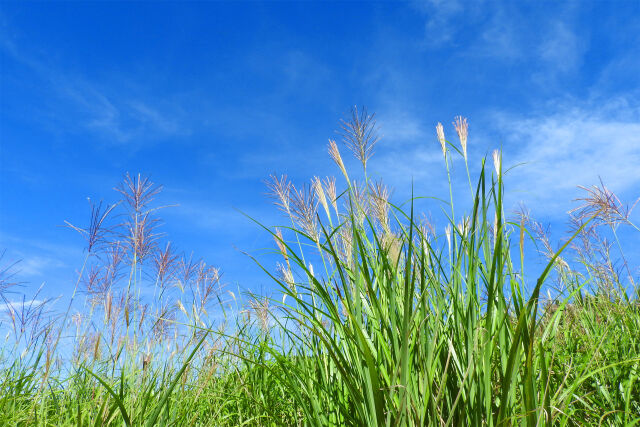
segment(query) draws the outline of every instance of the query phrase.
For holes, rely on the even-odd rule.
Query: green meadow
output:
[[[367,167],[379,138],[374,116],[357,109],[338,126],[341,136],[328,144],[328,154],[335,164],[335,176],[294,183],[282,174],[265,177],[266,189],[283,218],[281,227],[268,227],[258,218],[249,218],[256,232],[273,237],[269,255],[247,253],[246,263],[257,263],[276,291],[262,295],[243,293],[226,286],[218,267],[176,252],[161,230],[162,208],[155,203],[161,188],[141,175],[128,175],[117,188],[118,204],[94,204],[86,224],[66,224],[84,239],[84,259],[79,260],[76,283],[69,283],[69,295],[51,311],[45,302],[6,307],[0,361],[0,425],[15,426],[243,426],[585,426],[630,426],[640,424],[640,309],[634,273],[620,239],[621,233],[640,235],[625,204],[603,185],[586,187],[567,218],[572,230],[564,239],[555,242],[529,213],[506,205],[511,165],[504,164],[499,149],[483,158],[467,157],[467,120],[457,117],[450,135],[438,124],[431,142],[450,180],[433,185],[449,198],[435,201],[440,208],[425,213],[419,208],[430,194],[414,194],[401,200],[381,177],[371,177]],[[0,268],[0,293],[5,303],[19,278],[10,264]],[[359,168],[347,169],[345,156],[355,156]],[[278,256],[277,268],[265,260]]]

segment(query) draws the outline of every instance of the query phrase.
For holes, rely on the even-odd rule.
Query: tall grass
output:
[[[543,228],[524,211],[513,215],[504,208],[506,174],[499,150],[483,160],[473,181],[467,156],[468,125],[466,119],[456,117],[457,144],[447,140],[441,123],[435,128],[447,174],[449,195],[440,223],[429,223],[417,208],[420,198],[414,195],[401,203],[391,199],[391,191],[381,180],[370,177],[367,167],[378,139],[375,116],[356,110],[341,126],[343,139],[361,165],[361,171],[349,172],[335,140],[329,142],[329,152],[342,177],[313,178],[310,184],[298,188],[285,177],[272,176],[267,186],[289,224],[274,228],[257,225],[273,236],[281,261],[275,273],[266,265],[263,270],[281,290],[275,297],[247,294],[228,312],[218,272],[174,253],[157,232],[156,209],[149,205],[159,190],[144,178],[127,178],[119,190],[123,197],[124,220],[106,228],[104,210],[94,207],[89,228],[74,227],[88,238],[87,261],[78,281],[88,298],[84,316],[65,314],[38,327],[26,350],[17,344],[2,354],[0,418],[4,424],[197,425],[633,425],[640,421],[640,388],[638,381],[640,315],[634,276],[618,238],[621,229],[634,230],[629,211],[604,185],[590,188],[571,217],[572,233],[555,251]],[[460,209],[453,179],[455,157],[464,159],[469,199]],[[546,261],[539,275],[532,276],[525,255],[538,248]],[[76,345],[66,361],[53,362],[64,355],[60,342]],[[213,311],[226,313],[214,327]],[[75,334],[62,335],[75,320]],[[114,268],[117,259],[124,260],[122,268]]]

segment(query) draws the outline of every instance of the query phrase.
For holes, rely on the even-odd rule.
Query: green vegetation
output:
[[[449,180],[450,201],[442,203],[443,233],[417,212],[417,196],[401,204],[392,204],[388,187],[368,176],[367,164],[377,140],[374,117],[355,111],[342,127],[345,143],[363,166],[359,181],[349,175],[336,143],[330,140],[329,153],[339,168],[344,184],[340,191],[335,178],[313,179],[310,185],[296,188],[283,176],[268,180],[270,192],[290,223],[278,229],[255,225],[273,236],[281,261],[276,272],[263,268],[282,291],[272,298],[248,294],[244,303],[222,288],[218,270],[174,253],[169,244],[161,245],[153,199],[160,189],[141,177],[127,177],[119,190],[123,201],[117,206],[93,206],[89,228],[74,228],[87,238],[87,255],[73,295],[87,295],[83,313],[76,312],[77,302],[59,316],[47,313],[43,304],[8,309],[11,331],[0,355],[0,423],[4,425],[461,425],[634,425],[640,422],[640,310],[632,271],[618,242],[619,228],[639,231],[618,199],[604,186],[588,188],[581,206],[570,214],[575,231],[555,252],[543,228],[522,211],[515,215],[505,213],[501,153],[494,151],[492,164],[483,163],[474,182],[467,163],[467,124],[459,117],[455,123],[459,144],[446,141],[442,125],[436,127]],[[469,209],[463,216],[453,207],[454,191],[450,174],[455,156],[462,156],[469,185]],[[525,248],[535,248],[547,259],[538,278],[525,270]],[[9,278],[4,278],[0,289],[7,293]],[[121,207],[125,215],[113,215]]]

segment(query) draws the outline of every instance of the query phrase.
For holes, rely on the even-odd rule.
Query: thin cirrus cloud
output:
[[[425,40],[428,45],[433,47],[437,47],[451,41],[455,36],[456,29],[455,20],[465,9],[463,3],[457,0],[448,1],[444,0],[428,0],[424,1],[415,1],[411,3],[414,8],[425,16]]]
[[[462,57],[491,58],[507,63],[519,63],[524,62],[536,64],[530,77],[537,79],[541,73],[548,79],[551,75],[565,74],[575,69],[580,63],[587,46],[584,37],[578,37],[576,33],[577,29],[576,18],[579,11],[571,4],[554,6],[555,13],[552,19],[548,15],[530,16],[515,4],[487,2],[482,1],[467,3],[456,1],[429,0],[414,3],[415,8],[425,16],[425,45],[429,48],[448,48],[455,47],[455,54]]]
[[[45,278],[45,273],[54,269],[58,269],[66,267],[66,263],[62,262],[59,258],[50,256],[30,255],[26,255],[16,267],[22,277],[39,278]]]
[[[156,99],[146,99],[141,96],[131,95],[136,91],[129,88],[137,86],[134,81],[113,83],[93,81],[80,73],[60,66],[47,52],[30,49],[6,38],[0,45],[1,54],[10,58],[12,62],[22,67],[26,75],[30,75],[42,90],[39,94],[41,100],[37,106],[36,112],[32,110],[32,118],[39,121],[41,125],[58,133],[62,130],[74,134],[83,129],[107,142],[119,144],[129,143],[133,141],[151,141],[176,136],[188,135],[190,131],[185,113],[177,102],[160,102]]]
[[[603,183],[611,190],[630,199],[637,198],[640,185],[640,176],[637,172],[637,166],[640,162],[640,122],[630,119],[634,112],[625,108],[620,110],[609,105],[591,108],[567,108],[555,113],[531,118],[500,114],[496,115],[496,123],[504,133],[505,143],[505,163],[519,166],[510,173],[509,182],[513,189],[519,191],[523,201],[528,200],[547,214],[560,214],[572,207],[571,200],[580,196],[579,186],[589,187]]]
[[[538,47],[538,54],[542,60],[546,62],[560,72],[567,72],[576,67],[579,63],[584,50],[584,45],[568,25],[564,22],[558,20],[551,23],[548,31]]]
[[[30,300],[22,300],[8,301],[0,305],[0,311],[19,311],[23,308],[32,307],[36,307],[46,303],[46,300],[32,299]]]
[[[82,248],[60,243],[53,242],[44,237],[40,238],[27,238],[19,237],[0,230],[0,242],[4,245],[0,249],[0,271],[7,286],[4,290],[7,295],[23,293],[27,289],[36,289],[33,287],[45,285],[43,293],[47,296],[51,296],[52,287],[69,288],[75,282],[74,273],[74,268],[78,268],[81,262]]]

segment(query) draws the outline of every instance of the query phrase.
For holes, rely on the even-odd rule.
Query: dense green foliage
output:
[[[573,213],[574,232],[557,251],[552,250],[542,227],[522,212],[512,218],[504,212],[504,176],[500,153],[495,151],[491,169],[483,160],[476,182],[472,182],[467,164],[467,122],[456,121],[460,147],[446,141],[441,126],[437,128],[448,176],[454,157],[460,154],[466,167],[470,198],[465,216],[453,210],[454,188],[449,180],[450,202],[443,202],[444,234],[416,212],[416,197],[400,205],[391,203],[388,188],[367,176],[367,163],[377,140],[373,117],[355,112],[351,120],[344,123],[345,141],[363,167],[362,181],[351,179],[333,140],[328,151],[343,175],[344,191],[337,191],[334,178],[314,179],[310,187],[296,188],[283,177],[273,177],[268,185],[278,205],[291,223],[286,227],[264,230],[273,235],[281,261],[277,274],[265,269],[282,291],[273,299],[254,295],[215,326],[209,313],[227,308],[216,270],[169,253],[169,245],[158,250],[149,203],[158,190],[145,180],[128,178],[121,188],[129,219],[119,240],[100,230],[113,207],[93,209],[91,226],[79,230],[88,237],[88,256],[78,282],[88,292],[87,315],[50,317],[35,309],[15,331],[15,344],[3,347],[0,386],[0,422],[4,425],[381,425],[635,425],[640,419],[640,386],[638,382],[640,355],[640,312],[633,275],[619,247],[624,269],[615,269],[606,233],[616,238],[619,227],[637,231],[617,198],[603,186],[589,189],[582,206]],[[537,247],[547,258],[539,278],[525,274],[525,247]],[[121,250],[127,274],[115,278],[114,250]],[[141,287],[153,288],[153,302],[140,298]],[[153,273],[142,273],[146,261]],[[64,355],[68,342],[76,347]]]

